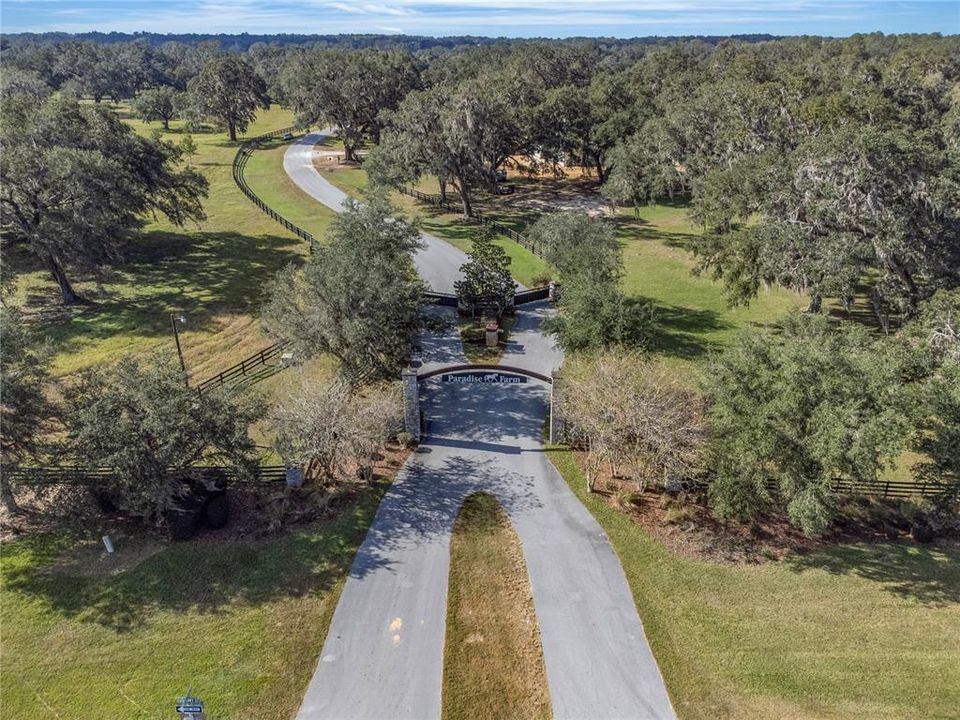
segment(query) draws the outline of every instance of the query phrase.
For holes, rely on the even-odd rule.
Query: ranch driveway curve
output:
[[[424,440],[388,490],[354,560],[333,617],[315,674],[309,684],[296,720],[440,718],[441,680],[446,612],[450,532],[462,502],[471,492],[486,491],[497,497],[520,538],[540,632],[554,718],[637,718],[657,720],[675,717],[658,668],[649,647],[620,564],[600,526],[577,499],[542,451],[542,430],[549,399],[549,385],[532,379],[517,384],[467,384],[444,382],[442,375],[421,382],[421,403],[427,422]],[[540,319],[550,311],[543,303],[522,307],[503,363],[548,374],[563,360],[560,351],[539,330]],[[313,133],[288,149],[284,164],[291,178],[312,196],[337,210],[344,200],[309,164],[309,151],[322,135]],[[465,361],[453,328],[448,337],[421,338],[422,367]],[[429,244],[417,265],[424,277],[450,270],[446,254],[433,255]],[[438,257],[437,266],[422,268]]]

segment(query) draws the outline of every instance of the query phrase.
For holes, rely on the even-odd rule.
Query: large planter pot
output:
[[[212,529],[219,529],[224,527],[229,523],[230,513],[229,499],[225,490],[211,494],[203,505],[202,518],[206,526]]]
[[[189,509],[174,509],[167,512],[165,518],[168,533],[171,539],[175,541],[183,541],[191,539],[195,535],[200,523],[202,515],[200,506]]]

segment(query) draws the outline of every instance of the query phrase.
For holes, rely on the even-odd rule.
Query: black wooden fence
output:
[[[221,387],[232,384],[249,375],[254,370],[266,365],[272,360],[281,356],[286,344],[281,342],[270,346],[258,352],[196,385],[196,389],[201,396],[203,392],[215,387]]]
[[[285,218],[267,205],[253,190],[247,183],[244,177],[244,169],[251,155],[264,141],[281,137],[296,131],[296,127],[287,127],[253,137],[244,141],[238,150],[233,160],[232,169],[235,183],[248,199],[267,215],[300,238],[307,241],[312,249],[315,239],[311,233],[301,228]]]
[[[11,485],[22,487],[49,487],[57,485],[86,486],[101,484],[114,477],[113,471],[107,468],[84,468],[73,466],[47,466],[35,467],[4,468],[4,475]],[[170,471],[171,476],[176,477],[221,478],[233,482],[247,480],[257,483],[285,483],[286,469],[283,465],[259,465],[252,478],[241,475],[234,468],[219,466],[195,466]]]
[[[514,297],[514,304],[519,305],[549,299],[550,291],[549,285],[544,287],[534,288],[518,292]]]
[[[429,291],[422,294],[423,299],[434,304],[442,306],[452,307],[456,308],[459,304],[457,296],[455,294],[443,293]]]
[[[113,472],[105,468],[90,469],[71,466],[48,466],[40,467],[4,468],[3,472],[11,485],[22,487],[49,487],[57,485],[88,486],[100,484],[113,477]],[[943,495],[944,486],[940,484],[905,480],[895,480],[858,483],[847,480],[837,480],[830,484],[831,492],[843,495],[863,495],[897,499]],[[231,482],[250,481],[256,483],[285,483],[286,469],[284,465],[260,465],[252,478],[241,477],[234,468],[218,466],[197,466],[173,471],[174,476],[194,476],[226,479]],[[776,492],[776,484],[771,480],[768,485],[769,491]]]
[[[506,236],[539,257],[542,257],[540,248],[536,244],[514,229],[496,220],[490,218],[474,210],[472,217],[464,219],[489,227],[499,234]],[[425,193],[412,188],[401,187],[397,189],[401,193],[432,205],[454,212],[461,212],[462,208],[458,205],[442,199],[439,194]]]

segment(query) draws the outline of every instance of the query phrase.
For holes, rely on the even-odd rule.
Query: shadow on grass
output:
[[[295,251],[296,241],[274,235],[247,236],[225,232],[198,232],[188,233],[149,231],[130,243],[124,251],[125,261],[107,272],[100,287],[82,289],[90,302],[70,313],[65,321],[44,324],[44,330],[55,339],[59,352],[72,352],[85,342],[124,335],[159,336],[169,333],[169,311],[187,313],[190,330],[211,327],[217,312],[252,312],[264,302],[264,287],[279,269],[303,258]],[[36,303],[58,303],[54,295],[35,293],[30,299]],[[95,278],[74,276],[74,281],[95,282]],[[34,268],[25,265],[24,271]]]
[[[695,309],[654,302],[656,323],[650,345],[651,352],[684,359],[696,359],[717,348],[717,344],[705,338],[704,335],[732,328],[731,324],[721,318],[720,314],[713,310]]]
[[[156,614],[166,612],[223,613],[238,605],[255,606],[285,598],[295,598],[329,590],[344,577],[389,483],[382,480],[362,492],[358,500],[346,506],[335,520],[291,531],[269,540],[208,541],[202,538],[186,543],[173,544],[126,572],[99,578],[73,577],[55,573],[48,566],[70,542],[50,543],[48,538],[34,538],[20,542],[6,551],[17,556],[3,567],[4,590],[44,604],[49,610],[72,620],[97,624],[122,633],[147,625]]]
[[[904,542],[846,545],[831,548],[825,551],[794,557],[784,562],[794,571],[822,570],[835,575],[860,577],[881,584],[885,590],[904,598],[916,601],[924,605],[937,606],[960,603],[960,547],[926,547]]]

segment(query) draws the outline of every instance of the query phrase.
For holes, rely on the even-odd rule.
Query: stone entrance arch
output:
[[[419,391],[419,382],[442,375],[478,372],[501,373],[505,375],[522,376],[545,383],[550,386],[550,430],[551,442],[553,437],[553,377],[536,371],[509,365],[477,363],[447,365],[420,372],[415,368],[408,367],[402,372],[405,430],[419,442],[422,435],[423,420],[420,408]]]

